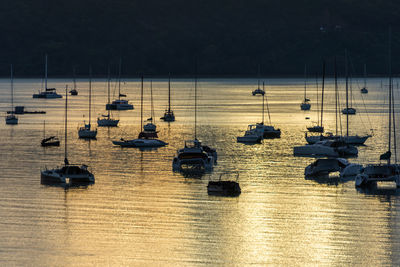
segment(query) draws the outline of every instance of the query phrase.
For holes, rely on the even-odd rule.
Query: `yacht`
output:
[[[330,140],[326,140],[320,141],[312,145],[308,144],[307,145],[294,147],[294,156],[322,156],[333,157],[354,156],[358,156],[358,150],[356,147],[346,144],[341,141],[335,140],[334,141]]]
[[[213,154],[217,152],[206,152],[200,141],[196,139],[192,140],[185,141],[185,145],[184,148],[178,150],[176,155],[173,160],[172,167],[173,165],[173,171],[182,171],[183,166],[190,167],[199,167],[207,171],[212,171],[214,164],[214,159]]]
[[[309,165],[305,168],[305,177],[321,176],[325,176],[331,173],[336,172],[340,172],[340,176],[342,177],[355,176],[360,173],[363,165],[350,163],[346,159],[342,158],[329,158],[327,159],[318,159],[314,162]]]
[[[33,94],[33,98],[42,98],[51,99],[58,98],[62,98],[62,95],[58,94],[57,93],[55,88],[48,88],[47,85],[47,53],[45,56],[45,84],[44,91],[40,91],[36,94]]]
[[[67,114],[68,98],[67,92],[68,87],[66,85],[65,98],[65,138],[64,161],[64,166],[51,169],[46,168],[41,171],[41,183],[44,184],[82,184],[90,184],[95,182],[95,178],[93,174],[88,170],[88,166],[84,164],[81,165],[77,164],[70,164],[67,158],[67,124],[68,118]]]

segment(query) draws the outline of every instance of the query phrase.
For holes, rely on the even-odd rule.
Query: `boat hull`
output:
[[[165,142],[157,139],[134,139],[132,140],[126,140],[112,141],[114,145],[117,145],[123,147],[132,147],[143,148],[160,147],[168,145],[169,144]]]
[[[247,136],[237,137],[237,142],[246,143],[261,143],[262,137],[260,136],[255,135],[253,136]]]
[[[91,139],[95,139],[97,135],[97,130],[91,131],[93,130],[79,130],[78,133],[79,138]]]
[[[60,146],[60,141],[54,141],[52,142],[41,142],[41,146],[43,147],[54,146]]]
[[[303,103],[300,105],[302,111],[303,110],[310,110],[311,106],[311,104],[307,103]]]
[[[334,157],[338,157],[340,156],[337,150],[333,149],[335,148],[325,146],[305,145],[306,146],[302,146],[294,147],[294,155],[297,156],[323,156]]]
[[[233,181],[209,181],[207,188],[207,191],[209,195],[230,196],[237,196],[241,194],[241,189],[238,183]]]
[[[364,144],[369,137],[371,137],[371,135],[366,135],[368,136],[306,136],[306,141],[310,144],[314,144],[319,141],[328,140],[340,140],[347,144],[356,145],[360,145]]]
[[[5,119],[6,124],[10,125],[14,125],[18,124],[18,118],[16,117],[10,118],[6,117],[6,121]]]
[[[129,104],[106,104],[106,110],[132,110],[134,109],[133,105]]]

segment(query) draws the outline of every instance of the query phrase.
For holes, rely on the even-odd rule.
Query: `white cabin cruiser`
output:
[[[324,176],[328,175],[333,172],[340,172],[340,177],[354,176],[360,173],[361,169],[362,169],[362,165],[349,163],[346,159],[342,158],[330,158],[326,159],[318,159],[314,162],[305,168],[305,177],[320,176]]]
[[[356,147],[349,145],[337,140],[331,141],[333,140],[326,140],[322,141],[318,141],[317,143],[311,145],[309,144],[302,146],[294,147],[294,156],[320,156],[337,157],[350,156],[354,156],[358,155],[358,150]]]

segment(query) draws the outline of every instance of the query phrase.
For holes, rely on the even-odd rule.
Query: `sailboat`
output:
[[[248,125],[248,129],[245,132],[244,136],[238,136],[237,138],[237,142],[246,143],[261,143],[261,142],[263,138],[262,134],[263,135],[261,131],[257,130],[257,125],[253,125]]]
[[[148,123],[146,123],[143,127],[143,131],[145,132],[142,132],[144,135],[145,136],[158,138],[157,131],[156,132],[157,127],[156,126],[153,122],[154,115],[153,96],[152,83],[152,79],[150,82],[150,89],[151,95],[150,93],[151,111],[150,118],[147,119]]]
[[[77,87],[76,82],[76,77],[75,68],[73,68],[73,89],[68,92],[72,95],[76,95],[74,96],[78,95]]]
[[[43,123],[43,138],[41,142],[41,146],[45,147],[50,146],[58,146],[60,145],[60,141],[59,141],[58,137],[54,136],[46,137],[45,124],[45,120]]]
[[[265,97],[263,94],[262,111],[262,122],[256,124],[256,130],[261,132],[263,138],[280,138],[281,133],[280,129],[275,129],[274,126],[271,126],[271,119],[268,103],[266,94]],[[269,119],[269,123],[270,125],[264,125],[264,96],[266,101],[267,106],[267,110]],[[264,81],[263,84],[263,90],[265,93],[264,85]]]
[[[70,164],[67,157],[67,125],[68,117],[67,113],[68,101],[68,96],[67,94],[68,90],[68,86],[66,86],[65,93],[65,137],[64,160],[64,166],[58,168],[50,169],[46,169],[41,171],[41,184],[64,184],[69,183],[74,184],[78,184],[82,183],[87,184],[95,182],[95,178],[93,174],[88,170],[88,166],[83,164],[82,165],[74,164]]]
[[[14,115],[13,98],[14,100],[13,87],[13,65],[11,65],[10,68],[10,78],[11,96],[11,110],[10,115],[7,115],[5,119],[6,124],[13,125],[19,124],[18,123],[18,117]]]
[[[89,121],[87,125],[85,121],[84,124],[84,126],[79,128],[78,133],[79,138],[94,139],[96,138],[97,133],[97,129],[93,130],[91,128],[91,96],[92,84],[91,80],[92,76],[92,71],[90,67],[89,74],[89,117]]]
[[[257,89],[256,89],[252,91],[252,95],[254,96],[258,94],[263,95],[265,94],[265,91],[261,89],[260,88],[260,65],[258,65],[258,84]]]
[[[46,53],[45,58],[45,84],[44,88],[45,90],[38,93],[39,94],[33,94],[33,98],[42,98],[51,99],[58,98],[62,98],[62,95],[58,94],[57,93],[55,88],[48,88],[47,85],[48,73],[48,69],[47,65],[48,57]]]
[[[182,171],[184,166],[191,168],[207,171],[212,171],[213,167],[217,160],[217,154],[216,150],[210,147],[202,145],[201,141],[197,139],[197,68],[196,66],[195,77],[195,101],[194,136],[194,140],[185,140],[184,148],[178,150],[177,154],[174,158],[172,163],[173,171]]]
[[[106,110],[130,110],[134,109],[133,105],[128,103],[130,102],[129,101],[125,99],[121,99],[121,97],[126,97],[126,94],[121,94],[121,69],[122,61],[120,58],[119,66],[118,85],[118,99],[114,100],[110,105],[110,103],[106,104]]]
[[[366,94],[368,93],[367,85],[367,81],[365,80],[367,80],[366,65],[365,63],[364,65],[364,85],[362,89],[361,90],[360,89],[361,93]]]
[[[168,85],[168,109],[165,110],[164,116],[159,119],[161,119],[167,122],[171,122],[175,121],[175,117],[174,113],[171,109],[171,91],[170,80],[170,76],[169,74]]]
[[[346,83],[346,107],[342,110],[342,114],[347,115],[355,115],[356,113],[356,109],[352,107],[352,96],[353,96],[352,92],[352,88],[351,81],[350,82],[350,108],[349,105],[349,95],[348,80]],[[347,54],[346,56],[346,61],[347,59]]]
[[[305,64],[304,75],[304,99],[300,106],[301,108],[301,110],[310,110],[311,107],[310,100],[311,99],[307,98],[306,90],[307,86],[307,68]]]
[[[116,141],[112,141],[114,145],[118,145],[122,147],[134,147],[143,148],[160,147],[169,144],[165,142],[157,139],[151,134],[147,134],[146,131],[142,131],[143,127],[143,75],[141,78],[141,115],[140,119],[141,123],[140,127],[140,131],[139,135],[137,139],[130,140],[126,140],[122,138],[120,140]]]
[[[365,143],[365,141],[372,135],[365,135],[361,136],[357,135],[349,135],[349,114],[346,114],[346,135],[338,135],[338,116],[340,116],[337,110],[339,105],[338,100],[339,99],[337,82],[336,59],[335,61],[335,78],[336,112],[336,135],[331,134],[316,136],[306,136],[306,140],[309,144],[313,144],[319,141],[326,140],[341,140],[347,144],[357,145],[361,145]],[[345,55],[346,85],[346,92],[348,92],[348,74],[347,55],[346,51]],[[346,98],[346,102],[349,100]],[[348,103],[345,104],[348,106]]]
[[[323,114],[324,96],[324,91],[325,73],[325,61],[323,61],[323,69],[322,84],[321,103],[321,116],[320,125],[316,125],[308,127],[307,128],[308,131],[314,133],[322,133],[324,132],[323,121]],[[317,91],[318,89],[318,84],[317,86]],[[318,117],[318,114],[317,115]]]
[[[98,126],[114,127],[118,126],[119,120],[117,119],[113,119],[111,116],[109,108],[108,111],[107,115],[102,115],[102,118],[98,118],[97,120]],[[108,91],[108,105],[110,102],[110,86],[111,80],[110,73],[110,69],[108,69],[107,89]]]
[[[395,122],[395,110],[393,86],[392,76],[391,55],[391,29],[389,29],[389,85],[388,92],[389,90],[388,116],[389,114],[388,123],[388,151],[380,155],[380,160],[385,160],[388,162],[385,164],[370,164],[363,168],[360,174],[357,175],[355,181],[355,187],[365,187],[376,186],[378,182],[390,182],[394,183],[398,189],[400,186],[400,167],[397,163],[397,150]],[[392,125],[393,127],[393,142],[394,148],[395,164],[391,163],[392,149]]]

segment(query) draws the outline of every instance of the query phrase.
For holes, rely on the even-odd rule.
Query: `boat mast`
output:
[[[258,66],[258,89],[260,89],[260,63]]]
[[[321,104],[321,125],[319,126],[323,127],[323,111],[324,95],[324,91],[325,75],[325,60],[323,60],[323,70],[322,83],[322,87]]]
[[[169,72],[168,87],[168,112],[169,114],[171,109],[170,96],[171,98],[170,89],[171,89],[170,86],[170,74]]]
[[[264,100],[264,95],[265,95],[265,98],[267,109],[269,119],[269,123],[271,126],[271,118],[269,108],[267,96],[267,94],[265,94],[264,93],[263,98]],[[264,91],[264,86],[263,89]]]
[[[44,126],[43,135],[43,139],[45,139],[45,121],[44,119],[43,128]]]
[[[366,82],[367,77],[366,66],[366,64],[364,64],[364,88],[366,88],[367,80]]]
[[[389,27],[389,47],[388,51],[389,63],[389,125],[388,148],[389,156],[387,160],[388,160],[388,164],[390,164],[391,144],[391,134],[392,128],[391,130],[392,124],[391,126],[392,122],[392,71],[391,52],[391,27]]]
[[[89,67],[89,126],[90,128],[91,116],[91,88],[92,90],[91,85],[92,73],[92,69],[93,68]]]
[[[349,125],[349,118],[348,120],[349,114],[348,96],[348,70],[347,53],[347,49],[345,49],[345,67],[346,91],[346,124],[346,136],[349,136],[349,131],[348,133]]]
[[[120,94],[121,80],[121,71],[122,59],[121,57],[119,63],[119,67],[118,82],[118,93],[119,91],[118,96],[118,100],[120,100],[121,92]]]
[[[48,68],[47,66],[48,62],[47,64],[48,57],[46,53],[45,55],[45,92],[47,89],[47,80],[48,72],[47,68]]]
[[[111,81],[110,74],[110,66],[108,66],[108,81],[107,85],[108,91],[108,105],[110,105],[110,79]],[[108,109],[108,117],[110,120],[110,109]]]
[[[141,80],[141,118],[140,116],[141,120],[140,118],[141,124],[141,129],[140,127],[141,131],[140,129],[141,132],[143,128],[143,82],[144,78],[142,73]]]
[[[307,82],[307,66],[305,63],[304,70],[304,100],[305,102],[307,98],[306,94]]]
[[[317,106],[317,125],[319,125],[319,90],[318,77],[318,73],[316,73],[316,86],[317,96],[316,100]]]
[[[195,87],[195,115],[194,128],[195,140],[197,140],[197,59],[195,62],[195,79],[194,83]]]
[[[13,94],[13,66],[11,63],[10,68],[10,75],[11,91],[11,105],[12,109],[11,110],[11,114],[14,114],[13,101],[13,97],[14,99]]]
[[[151,122],[153,122],[154,112],[153,97],[152,84],[152,80],[150,80],[150,85],[151,101]]]
[[[262,125],[264,125],[264,98],[265,98],[263,94],[262,96]],[[264,81],[263,83],[263,91],[264,89]]]
[[[337,73],[336,56],[334,59],[334,70],[335,88],[335,118],[336,126],[336,137],[338,134],[338,90],[337,77]]]
[[[74,66],[73,69],[73,84],[74,88],[72,89],[76,90],[77,86],[76,85],[76,71]]]
[[[65,130],[64,128],[65,135],[65,139],[64,156],[65,156],[64,161],[65,165],[68,165],[69,163],[67,157],[67,113],[68,97],[68,93],[67,95],[68,89],[68,85],[66,85],[65,94],[66,95],[65,99]]]

